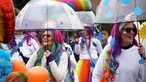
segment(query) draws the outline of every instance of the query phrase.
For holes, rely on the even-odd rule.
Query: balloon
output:
[[[13,64],[13,70],[11,71],[16,72],[20,72],[27,73],[27,70],[24,62],[17,60],[12,60]]]
[[[40,66],[36,66],[32,68],[27,72],[28,78],[28,82],[46,82],[48,79],[49,75],[48,70],[44,67]]]
[[[14,9],[13,5],[12,0],[0,0],[0,42],[7,43],[11,40],[14,33],[15,25],[15,16]]]

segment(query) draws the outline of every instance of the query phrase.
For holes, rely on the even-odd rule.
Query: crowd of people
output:
[[[21,31],[15,30],[12,39],[7,43],[0,43],[0,82],[146,82],[146,55],[145,51],[146,45],[146,39],[142,42],[140,41],[140,37],[137,37],[138,33],[138,26],[134,22],[130,21],[125,18],[123,21],[114,24],[112,28],[110,33],[106,30],[101,30],[97,32],[94,25],[90,24],[83,24],[84,30],[80,31],[67,32],[62,30],[56,29],[44,29],[40,31]],[[49,25],[51,27],[60,28],[55,22],[53,26]],[[101,33],[100,39],[96,36]],[[3,35],[3,33],[0,34]],[[49,27],[44,27],[47,28]]]
[[[37,66],[41,66],[45,67],[48,71],[49,76],[47,81],[50,82],[144,82],[146,79],[146,65],[145,60],[146,58],[144,45],[140,44],[135,38],[137,34],[137,29],[136,25],[132,22],[126,22],[122,23],[115,23],[111,31],[109,43],[107,37],[110,36],[106,33],[108,32],[103,31],[103,39],[100,40],[95,37],[94,28],[92,25],[88,24],[87,23],[84,27],[84,31],[79,35],[72,34],[69,39],[67,39],[69,43],[65,42],[64,39],[65,37],[60,30],[46,30],[42,31],[41,36],[41,43],[39,38],[33,33],[29,32],[15,31],[14,36],[11,41],[7,44],[2,44],[1,42],[1,48],[6,51],[7,51],[11,54],[10,61],[17,60],[24,62],[26,66],[27,70],[29,70],[33,67]],[[7,80],[12,80],[13,77],[18,78],[17,81],[20,78],[16,77],[17,73],[13,72],[7,77],[5,82],[10,82]],[[26,78],[24,78],[25,82],[29,77],[22,72],[20,75],[22,75]],[[71,78],[71,72],[73,76]],[[74,56],[76,56],[77,54],[78,58]],[[67,77],[68,75],[69,73],[69,77]],[[144,62],[141,61],[143,60]],[[19,76],[19,71],[18,74]]]

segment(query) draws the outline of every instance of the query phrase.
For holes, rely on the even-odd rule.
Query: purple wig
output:
[[[86,28],[87,28],[89,32],[88,31],[89,35],[89,42],[87,46],[88,46],[88,50],[90,48],[91,38],[92,37],[94,36],[94,29],[92,25],[88,24],[87,24],[83,27]],[[85,40],[85,36],[83,35],[82,34],[82,39],[81,43],[82,43],[81,47],[83,48],[83,46],[85,43],[84,38]]]
[[[93,37],[94,33],[94,27],[92,25],[88,24],[84,26],[86,27],[84,28],[88,28],[89,32],[89,35],[92,35]]]
[[[31,37],[33,39],[40,45],[38,39],[35,39],[37,38],[33,36],[28,32],[23,32],[25,35],[26,41],[28,46],[30,46],[32,45],[28,43],[31,41]],[[12,49],[13,48],[16,46],[15,40],[15,36],[13,34],[12,40],[8,43],[10,48]]]

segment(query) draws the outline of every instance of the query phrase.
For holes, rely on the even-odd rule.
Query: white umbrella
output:
[[[112,23],[116,23],[129,21],[133,21],[138,22],[136,21],[146,20],[146,8],[145,3],[146,5],[146,0],[101,0],[100,4],[99,5],[96,9],[96,14],[95,23],[107,23],[105,24]]]
[[[129,20],[131,21],[135,21],[146,20],[146,8],[145,3],[146,5],[146,0],[101,0],[100,4],[99,5],[96,10],[96,16],[95,23],[114,23],[121,22],[126,16],[127,15],[131,13],[135,13],[133,14],[136,16],[136,20],[134,19]]]
[[[34,30],[49,29],[53,29],[70,30],[82,30],[83,28],[82,24],[75,12],[71,7],[64,3],[55,1],[45,0],[33,0],[29,2],[25,5],[25,6],[20,12],[17,16],[16,19],[16,28],[14,29],[19,30]],[[54,25],[55,24],[59,26],[58,28],[50,26],[50,24]]]
[[[84,23],[93,25],[94,24],[95,16],[93,12],[91,11],[76,11],[76,13],[83,24]]]

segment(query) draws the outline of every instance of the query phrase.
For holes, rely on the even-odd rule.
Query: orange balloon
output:
[[[26,68],[25,63],[19,60],[12,60],[13,64],[13,68],[12,72],[20,72],[27,73],[27,69]]]
[[[32,68],[27,72],[28,78],[28,82],[46,82],[48,79],[49,75],[48,70],[44,67],[40,66],[36,66]]]

